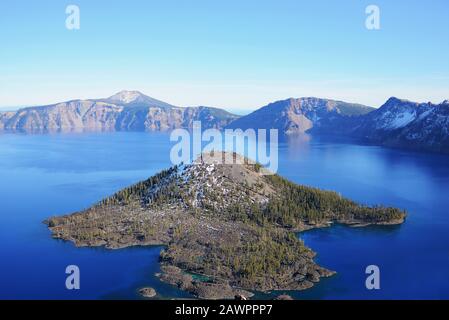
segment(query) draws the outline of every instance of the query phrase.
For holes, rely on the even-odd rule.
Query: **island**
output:
[[[268,174],[263,167],[233,152],[234,163],[225,165],[223,161],[217,161],[217,153],[205,153],[193,163],[174,166],[138,183],[120,191],[85,210],[68,215],[50,218],[45,221],[55,238],[73,242],[77,246],[103,246],[110,249],[117,249],[132,246],[163,245],[160,255],[161,272],[157,276],[162,280],[203,299],[233,299],[237,296],[250,297],[256,292],[300,290],[310,288],[322,278],[331,276],[336,273],[320,266],[314,261],[315,253],[298,238],[297,232],[338,223],[355,226],[402,224],[406,217],[406,212],[395,208],[380,206],[365,206],[343,197],[339,193],[295,184],[276,174]],[[224,160],[227,154],[220,151],[218,158]]]

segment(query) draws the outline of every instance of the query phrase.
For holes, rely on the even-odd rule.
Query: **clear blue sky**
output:
[[[439,102],[449,97],[449,0],[422,1],[412,0],[379,1],[335,0],[292,1],[274,0],[270,1],[252,0],[139,1],[135,0],[117,1],[84,0],[62,1],[49,0],[33,1],[0,1],[0,106],[35,105],[62,101],[75,98],[93,98],[109,96],[122,89],[139,90],[151,96],[180,106],[195,105],[209,105],[234,109],[254,109],[271,101],[290,97],[313,96],[332,98],[378,106],[392,95],[413,100]],[[81,12],[81,30],[70,31],[65,28],[65,7],[70,4],[78,5]],[[372,31],[365,29],[365,7],[373,3],[380,7],[381,30]]]

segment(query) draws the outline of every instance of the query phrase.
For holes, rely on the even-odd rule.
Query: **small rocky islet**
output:
[[[70,241],[79,247],[88,246],[92,247],[103,246],[110,249],[147,245],[165,245],[160,255],[161,272],[157,276],[161,280],[202,299],[233,299],[237,296],[252,297],[254,292],[301,290],[310,288],[322,278],[332,276],[335,272],[317,265],[314,260],[315,253],[297,237],[296,232],[329,225],[335,222],[353,226],[401,224],[405,221],[406,213],[396,208],[377,206],[372,207],[360,205],[334,192],[298,185],[274,174],[267,174],[264,168],[237,154],[232,154],[233,164],[222,164],[227,153],[205,154],[192,164],[175,166],[118,192],[86,210],[63,216],[50,218],[45,221],[55,238]],[[152,295],[153,291],[139,293]]]
[[[156,290],[154,288],[148,287],[144,287],[146,288],[141,288],[139,291],[139,293],[142,297],[147,298],[152,298],[156,296],[157,294]]]

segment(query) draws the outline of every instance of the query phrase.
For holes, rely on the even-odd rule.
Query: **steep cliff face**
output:
[[[203,106],[198,107],[189,107],[184,109],[184,118],[183,127],[191,128],[193,124],[193,121],[201,121],[203,129],[212,128],[220,129],[224,128],[228,125],[240,117],[230,113],[222,109]]]
[[[4,130],[5,125],[9,120],[10,118],[14,116],[15,113],[13,112],[0,112],[0,130]]]
[[[435,152],[449,153],[449,100],[444,101],[440,104],[424,103],[418,103],[392,97],[378,109],[331,100],[312,98],[289,99],[270,104],[246,116],[242,117],[231,123],[228,127],[245,129],[252,128],[278,129],[280,134],[289,135],[299,133],[304,133],[348,136],[364,142],[385,146]]]
[[[222,128],[238,117],[223,110],[207,107],[198,107],[180,108],[152,98],[135,91],[122,91],[106,99],[78,100],[45,106],[25,108],[13,113],[7,113],[0,115],[0,129],[9,130],[37,131],[52,130],[132,130],[163,131],[178,128],[190,128],[194,120],[204,121],[203,128]]]
[[[186,107],[188,108],[172,107],[168,108],[164,107],[126,107],[119,115],[116,122],[116,128],[119,130],[136,130],[159,131],[165,131],[177,128],[193,128],[193,121],[201,121],[203,129],[214,128],[221,129],[237,118],[237,116],[220,109],[208,107]]]
[[[355,135],[362,136],[370,139],[381,138],[397,130],[400,130],[408,125],[424,113],[431,109],[431,104],[421,104],[395,98],[390,98],[387,102],[378,109],[363,117],[360,117],[355,123],[352,130]]]
[[[366,106],[325,99],[313,98],[302,98],[296,99],[290,98],[290,99],[274,102],[252,113],[233,122],[228,126],[231,128],[240,128],[244,130],[250,128],[278,129],[280,134],[287,134],[303,133],[315,127],[320,127],[330,123],[334,124],[338,124],[346,118],[370,112],[375,109]]]
[[[123,107],[118,106],[101,102],[97,102],[88,100],[78,100],[47,106],[26,108],[18,111],[4,122],[4,128],[10,130],[34,130],[58,129],[63,130],[78,129],[110,129],[114,127],[116,114],[122,111]]]
[[[418,116],[408,125],[398,132],[396,136],[389,137],[385,143],[386,145],[399,147],[414,148],[418,147],[427,150],[448,153],[449,151],[449,101],[445,101],[438,105],[429,105],[428,110],[424,111]]]
[[[441,152],[449,152],[449,104],[447,100],[440,104],[424,103],[418,103],[391,97],[383,106],[367,115],[355,119],[348,133],[352,136],[357,137],[372,143],[388,146],[430,151]]]
[[[168,108],[155,106],[134,106],[132,107],[127,107],[118,115],[116,123],[116,129],[119,130],[156,131],[164,131],[176,128],[181,128],[183,120],[183,108],[173,107]]]

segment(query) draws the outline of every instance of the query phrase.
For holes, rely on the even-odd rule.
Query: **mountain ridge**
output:
[[[172,105],[145,95],[137,91],[120,91],[114,95],[101,99],[80,99],[48,105],[22,108],[14,112],[0,113],[0,129],[14,131],[60,131],[83,130],[129,130],[152,131],[166,131],[177,128],[190,128],[194,121],[202,121],[204,128],[214,128],[221,129],[229,123],[237,118],[238,116],[221,109],[209,107],[188,107],[184,108]]]
[[[286,136],[307,133],[314,135],[340,136],[352,138],[357,142],[384,146],[389,147],[440,153],[449,153],[449,101],[445,100],[439,104],[434,104],[430,102],[420,103],[394,97],[389,98],[382,106],[377,109],[361,105],[339,101],[311,97],[313,98],[292,98],[271,103],[257,110],[230,123],[227,127],[233,129],[239,128],[243,130],[250,128],[257,129],[277,129],[281,135]]]
[[[272,102],[244,116],[240,116],[230,113],[223,109],[203,106],[191,107],[178,107],[145,95],[138,91],[120,91],[114,95],[101,99],[74,100],[50,105],[23,108],[16,111],[0,113],[0,131],[39,131],[106,130],[167,131],[178,128],[191,129],[194,121],[201,121],[203,129],[213,128],[220,129],[277,129],[282,136],[308,133],[350,137],[359,142],[390,147],[444,153],[449,153],[449,100],[444,100],[441,104],[422,103],[391,97],[378,109],[359,104],[313,97],[291,98]]]
[[[390,147],[442,153],[449,153],[449,104],[446,100],[439,104],[434,104],[430,102],[423,103],[413,102],[408,100],[392,97],[385,102],[381,107],[365,115],[347,121],[345,127],[341,128],[337,126],[322,128],[321,133],[341,134],[351,137],[356,138],[362,142]]]
[[[344,118],[355,116],[371,112],[374,108],[362,105],[335,100],[310,97],[304,97],[302,98],[291,98],[274,102],[267,105],[251,113],[232,122],[228,127],[233,129],[238,128],[245,130],[253,127],[267,129],[278,129],[281,134],[288,134],[304,133],[311,129],[316,125],[320,126],[322,122],[332,122],[339,121]]]

